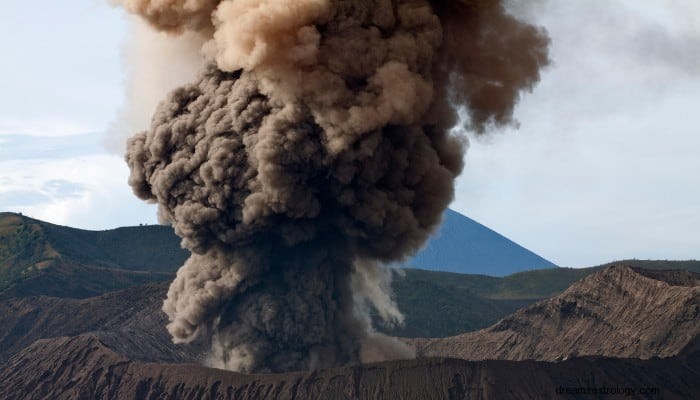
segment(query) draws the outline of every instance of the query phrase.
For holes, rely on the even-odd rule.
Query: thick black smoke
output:
[[[181,3],[175,0],[159,10],[162,2],[126,1],[125,5],[162,29],[211,31],[212,39],[206,46],[211,62],[198,82],[176,89],[159,107],[150,129],[129,139],[127,161],[131,170],[130,183],[139,197],[158,203],[160,220],[171,223],[192,254],[172,284],[163,308],[170,318],[168,328],[176,342],[189,342],[200,334],[213,335],[212,365],[243,371],[279,371],[321,367],[411,355],[399,342],[372,332],[366,305],[373,304],[387,320],[400,321],[400,315],[384,290],[387,286],[379,264],[405,259],[423,244],[453,197],[453,182],[462,169],[463,143],[448,133],[457,121],[457,107],[467,106],[472,128],[483,131],[490,124],[511,123],[513,107],[521,90],[530,88],[539,78],[539,68],[546,63],[546,37],[539,31],[508,16],[499,1],[353,0],[302,0],[298,1],[228,0]]]

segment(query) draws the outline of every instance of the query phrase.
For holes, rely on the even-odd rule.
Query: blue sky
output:
[[[651,0],[643,2],[617,0],[561,1],[512,1],[511,11],[546,27],[552,38],[552,65],[544,73],[540,85],[523,97],[515,112],[521,127],[505,129],[472,141],[452,207],[562,266],[587,266],[623,258],[683,259],[700,258],[700,123],[700,2],[693,0]],[[0,210],[19,211],[42,220],[88,229],[102,229],[156,222],[154,207],[135,199],[126,183],[128,170],[120,155],[102,146],[124,106],[128,76],[121,57],[128,42],[130,25],[123,12],[99,0],[73,0],[66,2],[28,0],[6,4],[0,34],[3,61],[0,65],[0,156]]]

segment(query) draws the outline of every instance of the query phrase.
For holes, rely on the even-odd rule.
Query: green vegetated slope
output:
[[[53,265],[58,256],[57,252],[47,242],[43,232],[37,224],[28,224],[24,218],[16,214],[2,213],[0,217],[0,291],[11,283],[30,276]]]
[[[154,272],[174,272],[181,266],[190,253],[179,247],[179,240],[174,234],[171,228],[158,225],[134,227],[126,227],[103,231],[92,231],[76,229],[37,221],[46,235],[47,239],[59,253],[73,260],[128,270],[146,270]]]
[[[171,279],[174,272],[187,256],[186,252],[179,247],[177,239],[170,228],[158,226],[123,228],[105,231],[88,231],[55,225],[12,213],[0,213],[0,296],[4,298],[43,295],[61,297],[84,298],[149,282]]]
[[[0,291],[0,300],[15,298],[35,296],[47,296],[63,298],[83,299],[152,282],[158,282],[172,279],[174,274],[143,271],[133,271],[59,262],[44,270],[29,274],[21,279],[13,282]]]
[[[540,299],[537,298],[517,299],[491,299],[478,294],[467,287],[458,285],[444,279],[443,273],[420,270],[407,270],[404,275],[395,277],[392,286],[398,307],[404,313],[405,322],[402,326],[392,327],[380,327],[381,330],[396,336],[409,337],[443,337],[481,329],[491,325],[507,315]],[[501,279],[475,275],[469,275],[477,281],[487,281],[491,279]]]

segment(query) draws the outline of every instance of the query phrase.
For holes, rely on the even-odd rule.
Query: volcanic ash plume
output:
[[[158,203],[160,220],[170,223],[192,254],[173,281],[163,307],[170,320],[168,328],[176,342],[190,342],[200,334],[212,337],[211,364],[238,371],[284,371],[411,356],[405,345],[371,330],[369,309],[389,323],[402,323],[402,316],[389,297],[387,274],[380,264],[405,259],[417,250],[440,221],[441,215],[453,196],[453,181],[462,169],[463,142],[449,135],[460,107],[467,109],[470,127],[480,132],[493,124],[509,123],[520,91],[531,87],[539,78],[539,68],[547,63],[547,37],[540,31],[509,16],[498,1],[354,0],[190,0],[150,1],[124,0],[124,7],[143,16],[154,28],[174,34],[193,30],[210,38],[204,49],[209,64],[197,82],[175,89],[159,107],[148,130],[129,139],[126,159],[131,170],[130,183],[138,197]]]

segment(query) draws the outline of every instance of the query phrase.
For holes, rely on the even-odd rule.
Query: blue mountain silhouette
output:
[[[518,272],[536,269],[553,268],[558,266],[492,230],[465,216],[449,208],[445,213],[443,223],[424,248],[412,259],[403,264],[405,267],[470,274],[480,274],[494,276],[504,276]]]

